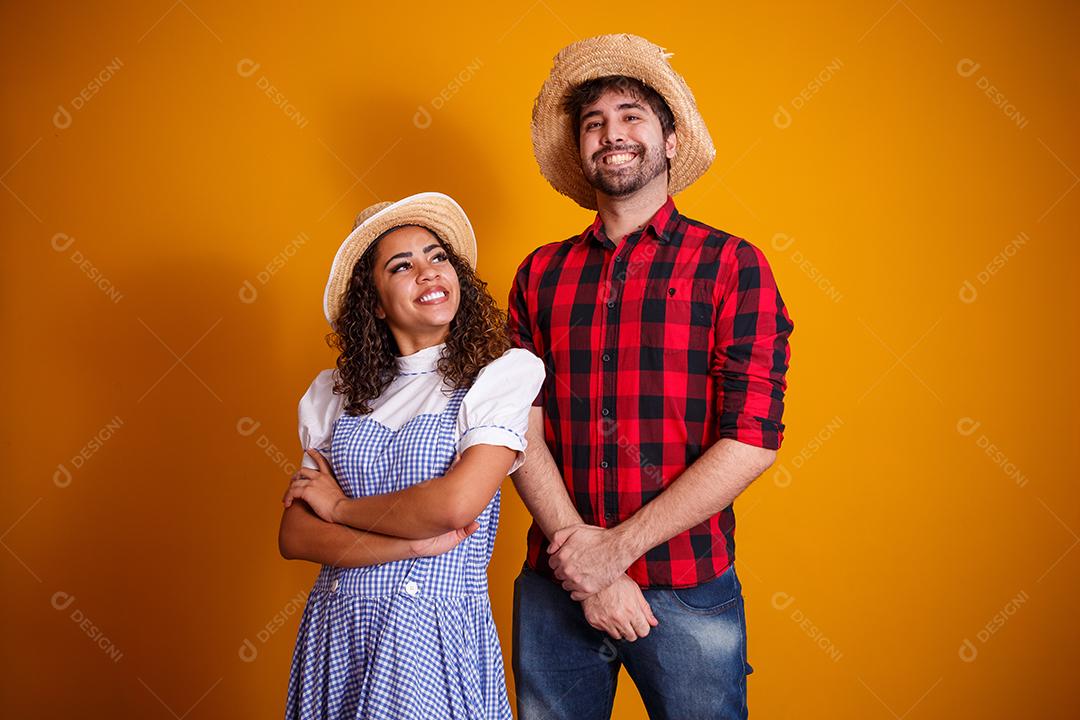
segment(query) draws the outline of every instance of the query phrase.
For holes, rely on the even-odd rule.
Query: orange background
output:
[[[300,461],[294,408],[313,375],[333,363],[320,304],[328,264],[361,207],[426,189],[449,192],[467,208],[480,238],[480,271],[503,304],[516,263],[535,246],[579,232],[592,218],[545,184],[532,158],[528,127],[532,102],[559,47],[585,36],[622,30],[644,35],[675,53],[672,62],[694,89],[719,151],[713,168],[677,200],[680,211],[758,244],[768,255],[794,322],[785,442],[776,464],[737,501],[739,566],[748,605],[751,713],[764,718],[1075,717],[1076,588],[1080,515],[1077,493],[1076,273],[1078,224],[1077,5],[1068,2],[930,4],[924,0],[759,5],[557,2],[340,4],[298,9],[168,0],[146,4],[4,6],[0,27],[3,81],[2,184],[5,446],[11,464],[0,516],[4,653],[1,706],[8,717],[267,718],[281,715],[300,606],[318,568],[278,557],[275,539],[289,464]],[[496,619],[509,658],[512,579],[524,556],[527,515],[507,482],[504,517],[490,576]],[[635,691],[623,676],[615,717],[645,717]]]

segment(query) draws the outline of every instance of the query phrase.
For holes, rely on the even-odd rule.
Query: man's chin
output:
[[[609,197],[616,198],[621,198],[629,196],[640,190],[647,183],[639,182],[634,182],[629,184],[616,186],[601,182],[590,182],[593,188],[598,191]]]

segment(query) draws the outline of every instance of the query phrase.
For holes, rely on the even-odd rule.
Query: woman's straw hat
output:
[[[563,111],[562,104],[568,91],[586,81],[606,76],[618,75],[636,78],[658,92],[673,112],[677,139],[676,155],[671,161],[669,192],[674,194],[686,188],[706,171],[715,157],[715,149],[689,86],[671,67],[668,61],[671,53],[641,37],[628,34],[613,34],[588,38],[565,47],[554,57],[554,65],[534,104],[532,120],[533,147],[541,172],[556,190],[588,209],[596,209],[595,191],[582,173],[573,120]]]
[[[475,237],[470,221],[461,206],[449,196],[435,192],[424,192],[409,196],[396,202],[379,202],[365,209],[357,216],[353,229],[341,245],[334,259],[324,294],[324,313],[331,326],[336,328],[335,323],[341,312],[348,286],[355,264],[371,244],[384,233],[394,228],[406,225],[415,225],[427,228],[475,268],[477,249]]]

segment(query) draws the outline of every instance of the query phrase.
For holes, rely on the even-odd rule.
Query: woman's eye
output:
[[[439,262],[447,260],[448,256],[444,253],[439,253],[433,257],[433,262]]]
[[[391,268],[390,273],[396,273],[402,269],[406,269],[409,267],[409,263],[402,263]]]

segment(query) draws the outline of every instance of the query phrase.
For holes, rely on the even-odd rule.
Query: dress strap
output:
[[[453,391],[447,404],[441,415],[440,421],[444,424],[451,424],[455,423],[462,403],[465,395],[470,388],[468,387],[459,387]]]

